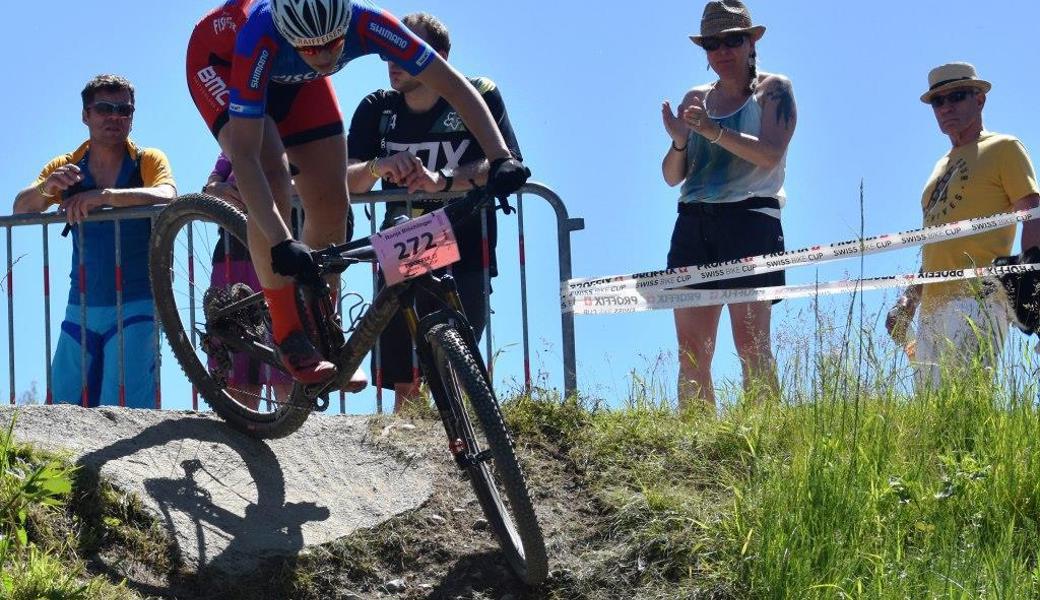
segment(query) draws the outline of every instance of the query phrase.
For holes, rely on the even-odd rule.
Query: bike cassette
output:
[[[232,312],[226,312],[227,308],[235,303],[247,299],[255,293],[248,285],[241,283],[235,283],[228,286],[208,288],[203,297],[203,309],[208,327],[220,326],[235,329],[260,339],[265,339],[267,328],[261,303],[252,304]]]

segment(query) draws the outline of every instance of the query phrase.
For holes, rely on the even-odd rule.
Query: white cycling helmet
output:
[[[270,6],[274,22],[278,30],[294,47],[323,45],[345,35],[352,16],[352,0],[271,0]]]

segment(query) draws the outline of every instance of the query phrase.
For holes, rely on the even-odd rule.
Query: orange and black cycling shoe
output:
[[[328,382],[336,376],[337,370],[334,364],[323,358],[302,330],[295,330],[279,343],[276,344],[280,360],[288,372],[296,381],[306,384],[318,384]]]

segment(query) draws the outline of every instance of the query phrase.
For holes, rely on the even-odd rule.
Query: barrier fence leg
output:
[[[88,371],[87,341],[88,315],[86,297],[85,240],[85,228],[82,222],[77,227],[77,245],[79,252],[78,270],[79,282],[80,316],[81,370],[81,403],[84,408],[89,407],[89,387],[87,375]]]
[[[53,405],[51,357],[51,318],[50,309],[51,305],[50,298],[49,254],[48,226],[45,222],[42,226],[43,238],[43,269],[44,309],[45,349],[45,363],[46,397],[45,401],[46,405]]]
[[[521,295],[521,308],[523,355],[524,383],[524,394],[530,394],[532,385],[531,379],[530,358],[529,324],[527,290],[527,277],[525,245],[523,194],[519,193],[517,199],[519,259]]]
[[[373,349],[373,363],[375,366],[373,376],[376,386],[376,414],[383,414],[382,379],[381,356],[381,349],[378,337],[376,343]],[[373,299],[378,288],[378,266],[376,262],[372,262],[372,281]],[[369,203],[371,217],[370,224],[371,234],[376,234],[376,211],[374,202]]]
[[[153,303],[153,315],[157,315],[153,326],[155,346],[155,409],[159,411],[162,407],[161,379],[161,342],[162,330],[158,320],[158,312]],[[154,217],[151,217],[151,229],[154,230]],[[171,272],[171,278],[175,275]]]
[[[7,276],[7,311],[9,334],[8,338],[9,366],[10,404],[16,405],[15,356],[15,346],[14,342],[15,332],[14,328],[13,281],[12,233],[12,227],[8,226],[6,230]]]
[[[488,208],[480,211],[482,244],[482,269],[483,273],[482,288],[485,298],[485,324],[486,364],[490,381],[493,388],[493,370],[494,366],[492,320],[490,285],[490,251],[488,235]],[[493,206],[490,210],[494,210]]]

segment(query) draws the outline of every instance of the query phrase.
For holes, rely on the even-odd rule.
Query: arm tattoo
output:
[[[769,86],[766,91],[766,97],[771,101],[776,101],[776,117],[778,125],[782,120],[785,126],[789,126],[794,113],[794,101],[791,83],[785,79],[775,79]]]

